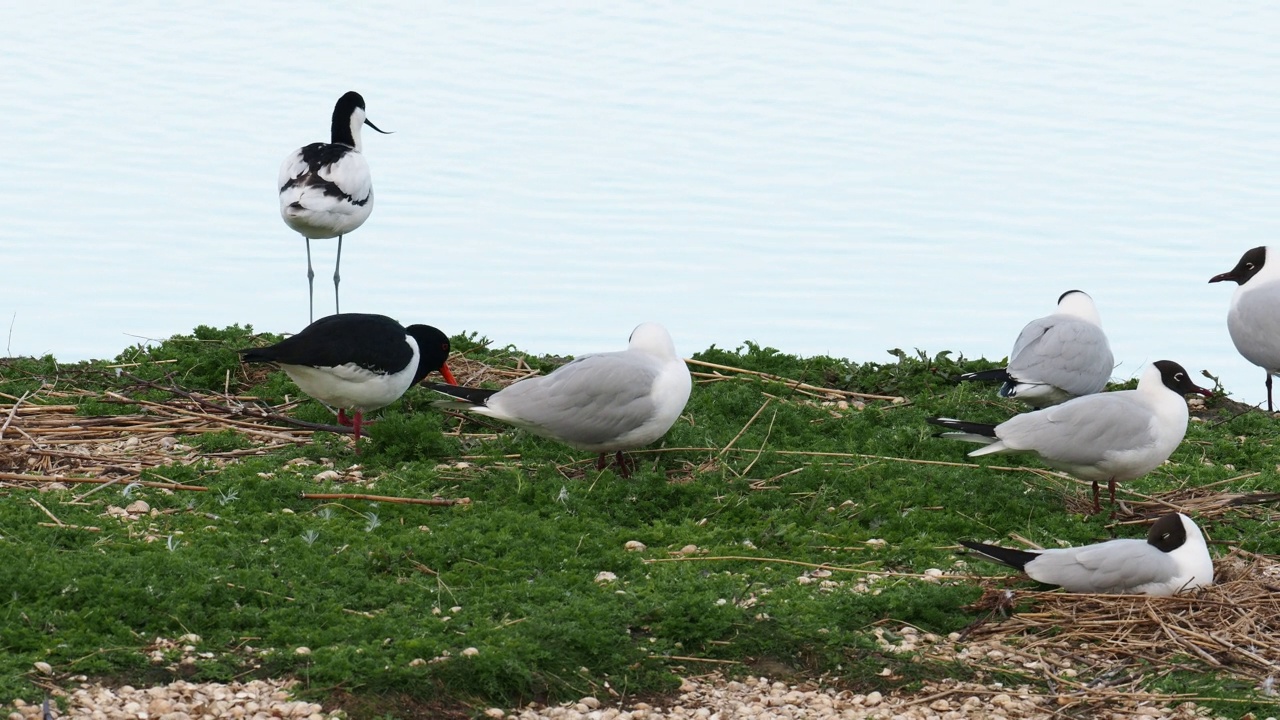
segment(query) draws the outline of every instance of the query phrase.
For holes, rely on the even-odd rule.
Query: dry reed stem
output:
[[[744,561],[793,565],[826,571],[857,573],[887,577],[923,578],[935,579],[928,575],[912,573],[903,573],[874,569],[858,568],[821,563],[811,563],[800,561],[780,558],[745,556],[682,556],[669,558],[649,558],[643,560],[644,564],[650,564],[676,562]]]
[[[21,404],[30,394],[30,392],[25,392],[22,396],[17,399],[11,407],[7,417],[2,426],[0,426],[0,439],[2,439],[5,431],[8,429],[14,418]]]
[[[343,499],[405,504],[414,504],[438,506],[467,505],[471,503],[470,498],[449,499],[445,498],[413,498],[354,493],[301,493],[300,498],[305,499],[330,500],[339,500]]]
[[[769,426],[766,430],[765,436],[750,463],[739,473],[734,473],[741,477],[747,475],[763,455],[764,450],[772,434],[777,414],[777,408],[775,408],[770,420]]]
[[[65,526],[66,524],[57,517],[42,504],[34,498],[29,498],[32,503],[43,512],[59,526]]]
[[[730,441],[718,454],[717,457],[721,457],[733,447],[736,443],[770,403],[772,399],[766,399],[752,416],[748,420],[734,437]]]
[[[40,522],[36,524],[41,527],[61,529],[80,530],[93,533],[101,532],[101,529],[95,526],[84,526],[61,523],[62,522],[56,523]]]
[[[870,394],[816,386],[792,379],[757,371],[743,369],[692,359],[685,359],[686,364],[696,366],[710,368],[714,370],[752,376],[785,384],[796,389],[819,393],[829,397],[843,397],[886,401],[894,403],[906,403],[906,398],[899,396],[893,396]],[[717,379],[723,378],[729,379],[725,376],[713,375],[711,377]]]
[[[701,658],[689,656],[669,655],[662,655],[650,654],[647,658],[655,660],[670,660],[729,665],[742,665],[742,661],[719,659]]]
[[[833,400],[848,398],[884,401],[896,405],[909,403],[907,399],[901,396],[881,395],[817,386],[797,380],[767,373],[693,359],[684,359],[687,365],[713,369],[714,373],[691,371],[693,376],[710,381],[763,379],[784,384],[793,392],[798,392],[818,399]],[[470,359],[461,354],[455,354],[447,360],[451,370],[461,384],[466,385],[494,384],[503,387],[540,373],[533,370],[519,357],[510,358],[516,365],[515,369],[492,365],[482,361]],[[720,374],[721,372],[734,373],[730,375]]]
[[[46,484],[58,483],[73,484],[108,484],[118,482],[118,479],[89,478],[62,476],[39,476],[0,472],[0,481],[11,481],[21,483]],[[171,490],[194,491],[202,492],[207,491],[208,487],[174,483],[134,480],[129,483],[149,487]]]

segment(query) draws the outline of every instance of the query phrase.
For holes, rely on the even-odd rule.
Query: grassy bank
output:
[[[349,435],[311,427],[334,422],[327,409],[303,397],[282,373],[241,367],[234,349],[271,340],[234,326],[128,350],[111,362],[62,365],[51,358],[0,360],[0,560],[0,700],[39,698],[40,686],[83,675],[130,682],[269,676],[297,676],[309,696],[340,700],[358,714],[390,706],[407,718],[418,708],[520,703],[533,698],[610,697],[667,693],[682,675],[742,671],[779,678],[816,677],[882,692],[937,677],[1000,676],[1002,671],[886,650],[874,633],[908,624],[939,635],[962,631],[990,615],[972,607],[987,587],[1035,589],[987,564],[956,565],[956,538],[1010,541],[1010,532],[1047,546],[1143,534],[1143,528],[1083,514],[1087,487],[1033,469],[1036,463],[1009,456],[969,463],[966,444],[937,439],[923,418],[934,414],[997,422],[1016,410],[986,386],[951,382],[958,373],[992,366],[942,353],[896,352],[881,363],[795,357],[750,344],[733,351],[712,348],[693,355],[697,382],[684,416],[629,480],[594,468],[594,459],[534,436],[459,418],[430,407],[431,393],[416,388],[385,412],[354,455]],[[1216,556],[1238,548],[1264,556],[1280,554],[1272,503],[1212,504],[1223,496],[1277,490],[1274,419],[1214,398],[1167,466],[1122,487],[1127,521],[1171,503],[1199,510]],[[1183,669],[1136,656],[1125,672],[1146,675],[1142,689],[1220,698],[1231,714],[1271,707],[1251,674],[1218,667],[1208,681],[1195,651],[1177,651]],[[528,357],[471,335],[453,338],[460,382],[508,381],[530,369],[548,371],[564,359]],[[439,506],[349,498],[304,499],[305,492],[441,500]],[[1008,682],[1048,682],[1041,673],[1009,670]],[[116,480],[108,485],[53,482],[60,476]]]

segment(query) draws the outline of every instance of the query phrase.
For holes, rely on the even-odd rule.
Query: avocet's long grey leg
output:
[[[340,312],[339,307],[338,290],[340,279],[339,271],[340,265],[343,235],[338,235],[338,244],[337,257],[335,265],[335,271],[333,277],[335,289],[335,314]]]
[[[1267,389],[1267,403],[1268,413],[1273,412],[1272,392],[1273,386],[1273,379],[1270,371],[1268,370],[1265,384]]]
[[[309,288],[309,323],[314,321],[314,292],[313,287],[314,273],[311,261],[310,242],[310,238],[304,236],[306,243],[308,268],[307,273]]]

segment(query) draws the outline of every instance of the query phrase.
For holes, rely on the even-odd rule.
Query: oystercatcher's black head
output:
[[[451,350],[450,341],[444,333],[435,327],[419,324],[406,327],[407,333],[414,338],[419,347],[420,358],[418,367],[413,379],[413,384],[420,382],[431,372],[439,371],[448,383],[452,385],[458,385],[446,363]]]

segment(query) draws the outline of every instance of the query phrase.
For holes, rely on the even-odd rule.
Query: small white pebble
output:
[[[460,655],[464,657],[473,657],[479,654],[480,651],[474,647],[469,647],[461,651]]]
[[[615,573],[608,571],[601,571],[595,576],[594,581],[601,584],[613,582],[617,580],[617,576]]]

